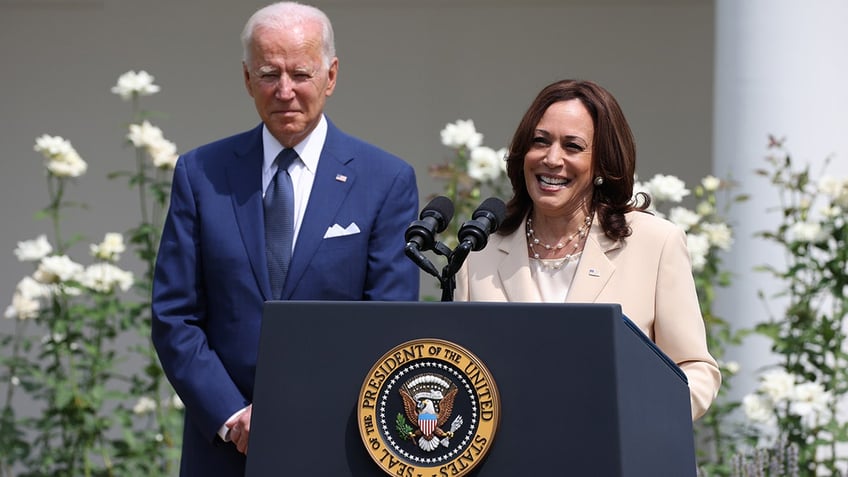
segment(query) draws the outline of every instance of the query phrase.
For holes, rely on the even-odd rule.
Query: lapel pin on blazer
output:
[[[600,274],[598,270],[594,268],[590,268],[588,271],[589,276],[596,277],[600,277]]]
[[[337,174],[335,177],[335,180],[341,182],[346,182],[347,180],[347,176],[341,174]]]

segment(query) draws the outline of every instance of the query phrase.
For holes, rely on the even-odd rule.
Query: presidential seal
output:
[[[361,388],[358,404],[358,426],[362,440],[371,457],[386,474],[403,477],[430,477],[463,476],[477,466],[491,448],[500,417],[500,401],[496,385],[489,371],[479,359],[465,348],[448,341],[437,339],[417,339],[399,345],[382,356],[371,368]]]

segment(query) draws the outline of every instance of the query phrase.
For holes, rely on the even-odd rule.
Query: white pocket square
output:
[[[360,233],[360,230],[356,224],[353,221],[350,225],[344,228],[339,225],[340,224],[335,224],[327,229],[323,238],[325,239],[345,236],[352,235]]]

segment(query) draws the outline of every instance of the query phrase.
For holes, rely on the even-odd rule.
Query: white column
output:
[[[754,175],[755,168],[764,168],[768,134],[787,138],[786,145],[795,163],[810,161],[817,172],[828,155],[836,156],[828,170],[833,175],[848,176],[848,27],[848,0],[716,0],[715,104],[713,149],[714,172],[719,178],[732,177],[740,183],[738,191],[751,194],[751,201],[734,207],[731,215],[736,234],[736,241],[726,263],[734,274],[732,288],[719,292],[717,307],[718,315],[743,328],[766,319],[766,310],[756,294],[761,290],[770,295],[778,285],[765,274],[752,271],[755,266],[782,260],[780,250],[753,236],[755,232],[773,229],[779,221],[774,214],[766,214],[767,209],[777,204],[775,191],[766,179]],[[734,385],[732,396],[739,397],[752,391],[755,384],[752,374],[756,368],[774,361],[765,338],[748,339],[742,349],[731,352],[729,358],[739,361],[744,367]],[[776,302],[772,309],[779,312],[783,308]]]

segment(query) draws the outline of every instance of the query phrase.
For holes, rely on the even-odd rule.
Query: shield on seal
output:
[[[434,431],[437,426],[437,415],[427,413],[423,413],[418,415],[418,424],[423,434],[428,438],[432,436]]]

